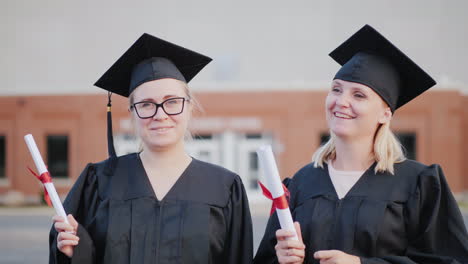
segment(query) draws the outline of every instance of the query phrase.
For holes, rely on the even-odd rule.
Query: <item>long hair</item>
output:
[[[404,161],[406,158],[404,154],[402,145],[390,129],[390,122],[387,122],[379,126],[374,137],[373,155],[376,162],[375,172],[383,172],[387,171],[394,175],[394,164]],[[330,131],[330,139],[315,152],[312,158],[315,167],[319,167],[323,168],[323,163],[336,158],[336,144],[335,146],[336,136]]]

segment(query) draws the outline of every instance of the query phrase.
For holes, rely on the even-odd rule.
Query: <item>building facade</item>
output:
[[[260,91],[256,90],[233,92],[200,92],[195,95],[203,107],[203,111],[195,113],[191,123],[192,138],[187,140],[187,151],[194,157],[221,165],[238,173],[243,180],[250,200],[254,202],[261,199],[257,181],[262,179],[255,151],[260,145],[271,144],[274,150],[281,177],[291,177],[296,171],[309,162],[314,151],[328,136],[324,112],[325,90],[302,90]],[[41,96],[0,96],[0,184],[0,203],[40,203],[42,190],[40,183],[28,172],[27,167],[35,168],[23,138],[27,133],[33,135],[53,177],[59,194],[64,197],[87,163],[104,160],[107,156],[106,125],[106,95],[47,95]],[[392,128],[405,146],[408,156],[426,164],[441,163],[453,192],[460,194],[468,190],[468,163],[462,158],[468,156],[468,108],[468,97],[455,90],[436,90],[424,94],[397,111],[392,122]],[[126,98],[113,95],[113,108],[114,141],[119,155],[138,150],[127,108]]]

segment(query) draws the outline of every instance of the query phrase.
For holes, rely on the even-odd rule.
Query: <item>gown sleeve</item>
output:
[[[85,227],[91,221],[99,202],[97,180],[94,165],[88,164],[75,183],[64,202],[64,208],[67,214],[72,214],[79,224],[77,232],[77,235],[80,239],[79,244],[74,249],[74,253],[72,258],[69,258],[58,250],[57,245],[57,236],[58,234],[52,225],[49,237],[49,264],[88,263],[95,263],[95,249],[93,241],[90,236]]]
[[[277,257],[276,255],[275,246],[277,242],[276,235],[276,231],[281,228],[278,217],[276,211],[270,216],[267,224],[263,239],[260,244],[253,262],[256,264],[274,264],[278,263]],[[282,183],[290,190],[290,185],[291,179],[287,177]],[[289,204],[291,212],[293,210],[291,202]]]
[[[225,258],[227,264],[245,264],[252,263],[253,253],[253,246],[252,223],[248,199],[243,185],[239,177],[237,175],[231,188],[231,196],[228,205],[225,210],[226,218],[228,221],[228,228],[227,239],[225,249]]]
[[[361,264],[414,263],[449,264],[468,263],[468,236],[461,213],[448,185],[442,170],[439,165],[432,165],[423,171],[419,176],[417,188],[408,201],[407,206],[407,212],[406,227],[408,235],[408,241],[409,245],[405,256],[386,256],[378,258],[361,258]]]

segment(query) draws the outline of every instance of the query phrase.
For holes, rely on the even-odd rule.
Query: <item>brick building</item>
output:
[[[462,159],[468,155],[468,92],[468,76],[465,64],[468,59],[468,37],[466,33],[468,1],[425,0],[423,9],[419,2],[361,0],[359,4],[337,0],[323,1],[296,0],[293,5],[283,1],[260,0],[252,1],[140,1],[138,5],[130,1],[96,1],[60,2],[51,0],[33,1],[3,1],[0,5],[1,31],[0,88],[0,203],[19,201],[37,204],[41,190],[40,185],[26,169],[27,165],[34,167],[23,139],[24,134],[33,134],[52,173],[60,194],[65,194],[87,162],[97,162],[107,157],[105,118],[106,96],[91,85],[142,33],[146,32],[210,56],[215,59],[189,84],[197,93],[205,111],[194,118],[191,125],[196,137],[187,144],[188,151],[196,157],[220,164],[239,173],[243,178],[251,200],[256,201],[260,195],[254,180],[260,177],[254,151],[261,144],[273,144],[282,177],[289,176],[310,160],[312,153],[327,136],[323,102],[330,80],[340,66],[327,56],[331,50],[365,24],[371,24],[425,69],[439,84],[430,91],[397,111],[392,125],[407,149],[409,156],[425,163],[441,163],[453,190],[459,194],[468,189],[468,163]],[[117,151],[121,154],[137,149],[124,99],[114,95],[114,135]]]
[[[238,173],[242,177],[250,198],[254,203],[261,195],[255,181],[260,177],[254,149],[263,144],[273,144],[281,176],[290,176],[310,160],[313,152],[327,136],[327,129],[324,117],[324,105],[325,91],[256,91],[251,92],[200,92],[196,95],[204,110],[193,118],[191,126],[194,137],[187,142],[187,149],[195,157],[222,165]],[[57,95],[53,96],[12,96],[0,97],[0,190],[0,202],[8,202],[12,195],[26,203],[36,203],[40,201],[41,186],[27,170],[26,166],[35,167],[23,139],[24,134],[32,133],[52,174],[59,193],[65,195],[86,164],[103,160],[107,157],[105,95]],[[465,107],[468,103],[468,97],[456,91],[440,91],[436,90],[423,95],[397,111],[391,126],[406,147],[408,156],[427,164],[441,163],[453,192],[460,193],[468,190],[468,179],[466,173],[468,166],[463,157],[468,156],[468,111]],[[134,140],[125,98],[114,95],[113,119],[116,149],[120,155],[137,150],[137,144]]]

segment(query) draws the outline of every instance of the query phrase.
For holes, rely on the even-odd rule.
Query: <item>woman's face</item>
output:
[[[362,84],[335,79],[332,83],[331,89],[326,99],[326,116],[329,128],[338,137],[352,139],[367,137],[373,138],[379,125],[390,121],[392,114],[390,109],[377,93],[370,88]]]
[[[155,150],[161,150],[168,149],[183,143],[185,134],[191,114],[192,107],[189,101],[185,100],[182,113],[175,115],[168,115],[160,106],[153,117],[145,119],[138,118],[137,110],[142,116],[143,108],[139,112],[137,107],[153,107],[150,104],[141,104],[131,111],[136,127],[136,132],[141,139],[145,148],[149,148]],[[184,82],[173,79],[166,78],[152,81],[144,83],[135,89],[133,93],[133,103],[146,102],[152,102],[160,104],[166,101],[165,106],[169,113],[174,106],[177,107],[178,102],[173,100],[165,101],[172,98],[182,97],[188,99]]]

